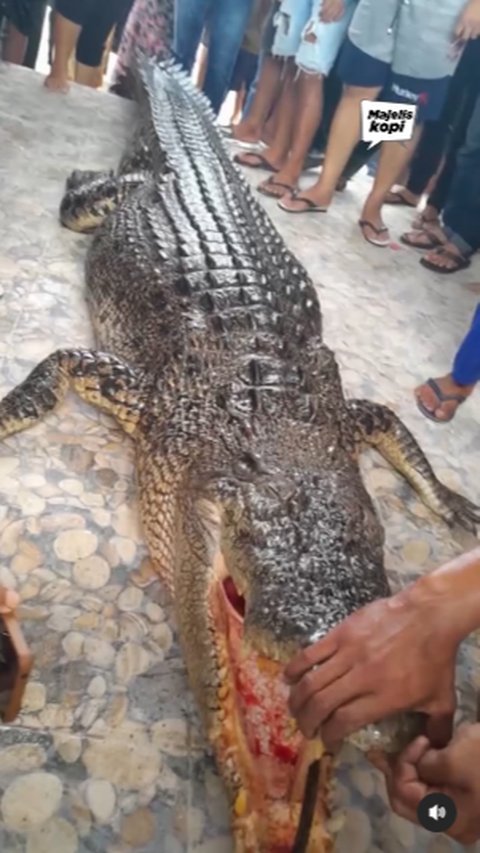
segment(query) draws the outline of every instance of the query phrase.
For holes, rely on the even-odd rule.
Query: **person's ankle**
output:
[[[448,374],[445,378],[451,385],[455,389],[456,393],[462,394],[467,397],[471,394],[475,387],[475,384],[463,384],[456,379],[453,374]]]

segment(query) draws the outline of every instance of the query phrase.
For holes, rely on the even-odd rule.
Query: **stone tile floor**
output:
[[[54,416],[0,445],[0,583],[20,591],[24,630],[37,658],[21,716],[15,726],[0,728],[0,850],[10,853],[225,853],[231,849],[225,803],[220,783],[205,749],[187,687],[168,602],[151,569],[138,525],[131,445],[110,421],[71,396]],[[442,478],[479,501],[480,457],[478,450],[479,397],[469,402],[450,426],[437,427],[421,417],[411,399],[415,382],[446,370],[480,294],[480,263],[450,279],[430,274],[419,265],[416,252],[402,248],[380,250],[363,243],[355,223],[369,182],[360,176],[325,216],[289,217],[268,200],[267,207],[291,248],[308,267],[319,289],[327,341],[337,352],[347,393],[383,401],[394,407],[416,434]],[[61,345],[88,345],[93,341],[82,293],[83,261],[88,238],[61,230],[56,219],[64,179],[71,169],[115,166],[130,119],[130,106],[114,98],[74,87],[67,98],[48,94],[33,73],[0,65],[0,397],[24,377],[39,360]],[[476,544],[473,536],[449,530],[422,507],[403,482],[371,454],[364,461],[365,475],[387,531],[387,563],[395,585]],[[335,849],[360,853],[443,853],[460,849],[446,839],[429,836],[389,813],[381,780],[354,749],[345,747],[337,794],[347,816]],[[458,675],[462,709],[471,711],[480,681],[480,647],[474,639],[462,651]],[[396,236],[408,225],[411,212],[393,209],[386,214]]]

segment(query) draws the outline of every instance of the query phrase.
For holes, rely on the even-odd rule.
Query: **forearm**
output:
[[[423,577],[406,589],[402,595],[408,602],[414,605],[425,618],[431,617],[444,633],[451,635],[454,641],[459,642],[480,627],[480,547],[451,561]]]

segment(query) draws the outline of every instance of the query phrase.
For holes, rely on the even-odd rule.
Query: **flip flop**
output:
[[[278,201],[277,206],[289,214],[297,214],[328,213],[328,208],[325,206],[318,205],[312,200],[293,191],[289,200],[297,200],[307,205],[306,209],[300,210],[296,210],[286,207],[282,200]]]
[[[260,152],[250,151],[242,155],[240,154],[235,155],[233,159],[236,164],[253,169],[262,169],[274,173],[278,173],[279,168],[272,166]],[[253,157],[257,158],[257,163],[252,163],[246,162],[240,158],[243,156],[248,156],[249,154]]]
[[[412,203],[406,199],[401,191],[390,191],[390,192],[385,200],[385,204],[386,204],[416,208],[418,203]]]
[[[258,192],[270,198],[281,199],[286,193],[293,193],[295,189],[293,186],[277,181],[273,175],[257,187]],[[282,196],[273,191],[276,188],[285,190]],[[272,191],[269,191],[269,186]]]
[[[390,241],[381,241],[370,238],[366,236],[363,229],[368,226],[370,228],[378,235],[389,231],[385,225],[379,228],[369,221],[365,220],[360,220],[358,223],[362,231],[362,235],[366,241],[378,247],[386,248],[390,245]]]
[[[420,236],[425,236],[428,240],[428,242],[419,243],[414,240],[416,239],[409,239],[409,235],[413,232],[407,232],[401,235],[400,240],[404,245],[423,250],[430,250],[443,245],[443,242],[437,237],[426,230],[414,229],[413,234],[416,234]]]
[[[412,222],[412,230],[424,230],[425,226],[432,225],[440,225],[440,221],[438,216],[434,219],[426,217],[424,213],[420,213]]]
[[[430,261],[426,258],[421,258],[420,262],[425,268],[438,273],[447,275],[460,271],[469,267],[471,263],[470,259],[463,256],[455,254],[447,249],[444,245],[436,249],[436,256],[445,256],[449,259],[454,262],[455,266],[450,268],[440,267]]]
[[[450,401],[455,402],[458,404],[451,414],[448,418],[439,418],[435,416],[435,413],[428,409],[418,397],[416,397],[417,407],[424,416],[437,423],[449,423],[453,418],[459,405],[465,402],[466,398],[465,396],[458,394],[445,394],[435,380],[430,378],[424,384],[428,386],[434,393],[437,398],[439,404]]]

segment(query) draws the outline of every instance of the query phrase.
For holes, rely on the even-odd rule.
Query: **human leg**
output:
[[[92,0],[57,0],[54,14],[53,29],[53,61],[50,73],[45,80],[45,85],[51,90],[64,92],[68,90],[68,63],[77,43],[82,27],[91,8]]]
[[[284,119],[291,132],[282,139],[275,139],[276,151],[273,145],[277,165],[282,166],[275,179],[280,188],[279,196],[283,187],[295,187],[303,170],[304,164],[322,116],[324,80],[332,69],[353,13],[353,3],[348,0],[342,17],[338,21],[322,22],[321,17],[322,0],[313,0],[309,5],[309,17],[301,31],[299,45],[295,58],[298,74],[292,92],[290,113]],[[292,6],[291,0],[289,4],[285,3],[290,15],[290,26],[293,19],[293,9],[298,16],[298,5]]]
[[[9,21],[7,25],[5,43],[3,54],[4,61],[22,66],[27,49],[28,43],[28,37],[22,33],[12,21]]]
[[[480,94],[479,92],[468,127],[465,142],[458,152],[456,166],[448,199],[443,212],[443,230],[446,240],[442,251],[437,250],[425,256],[422,260],[423,265],[440,272],[453,272],[466,265],[471,254],[480,249]]]
[[[210,102],[215,113],[218,113],[226,96],[234,67],[244,36],[253,5],[253,0],[217,0],[212,5],[208,14],[207,21],[210,36],[208,60],[204,86],[204,91]]]
[[[177,60],[187,72],[191,72],[195,61],[196,55],[208,13],[212,6],[212,0],[176,0],[175,4],[174,25],[173,52]]]
[[[347,38],[341,52],[337,68],[339,77],[344,82],[344,91],[331,125],[322,171],[317,182],[302,193],[302,199],[282,200],[282,208],[298,213],[310,210],[310,204],[314,204],[322,208],[327,208],[332,200],[339,180],[352,152],[360,137],[361,127],[361,100],[375,100],[384,86],[389,72],[389,64],[373,58],[358,48]],[[355,23],[355,14],[351,26]]]
[[[22,65],[25,57],[28,45],[28,40],[34,29],[36,0],[28,0],[25,2],[15,2],[15,0],[7,0],[0,11],[0,19],[2,10],[7,22],[3,53],[3,59],[8,62],[15,64]]]
[[[102,62],[105,46],[122,12],[124,0],[102,0],[102,3],[91,7],[83,25],[76,47],[76,65],[75,80],[79,83],[96,89],[100,83],[102,74],[98,72]]]
[[[476,309],[470,329],[465,337],[456,354],[454,359],[451,373],[420,385],[415,391],[417,403],[422,413],[431,419],[441,422],[448,422],[453,418],[459,405],[471,394],[480,379],[480,304]]]
[[[372,189],[364,204],[360,220],[363,236],[370,242],[380,245],[388,245],[390,240],[388,232],[382,220],[382,207],[388,194],[396,180],[408,164],[412,156],[421,134],[422,126],[417,126],[411,140],[404,142],[386,142],[382,144],[379,162]]]
[[[256,76],[253,82],[245,105],[244,114],[241,122],[233,128],[233,138],[239,142],[255,144],[261,140],[265,125],[280,94],[282,79],[282,62],[271,55],[272,46],[275,35],[274,19],[278,8],[278,3],[274,2],[263,27],[261,48]]]

